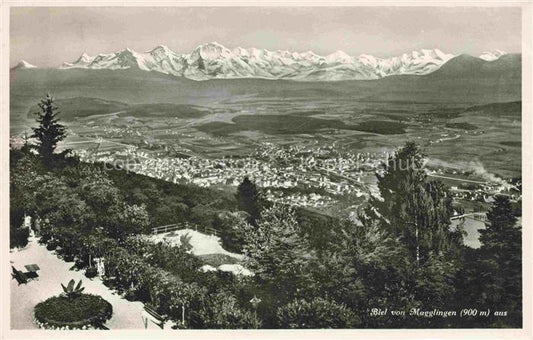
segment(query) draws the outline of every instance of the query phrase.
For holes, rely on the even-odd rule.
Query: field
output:
[[[431,161],[449,167],[467,170],[482,168],[491,173],[504,177],[520,176],[521,170],[521,102],[476,106],[455,104],[401,103],[375,103],[333,98],[313,101],[294,98],[288,102],[285,98],[235,98],[205,105],[177,104],[134,104],[83,97],[74,97],[57,101],[62,116],[71,132],[63,147],[74,148],[93,148],[100,144],[100,150],[117,151],[133,145],[164,155],[180,155],[186,157],[197,154],[205,157],[244,156],[252,152],[264,141],[280,145],[319,145],[334,142],[339,150],[350,152],[376,152],[391,151],[408,140],[414,140],[423,146]],[[20,134],[32,125],[31,114],[36,107],[31,106],[22,112],[12,112],[12,133]]]

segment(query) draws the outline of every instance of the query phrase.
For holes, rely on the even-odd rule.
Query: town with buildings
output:
[[[362,197],[377,193],[375,174],[382,171],[381,165],[389,156],[386,152],[378,153],[367,152],[363,153],[340,152],[334,144],[317,147],[300,145],[281,146],[271,143],[262,143],[249,157],[236,157],[206,158],[194,155],[189,157],[169,157],[157,156],[143,149],[131,145],[119,151],[93,151],[82,149],[75,151],[81,160],[88,162],[100,162],[109,167],[118,168],[175,183],[196,185],[202,187],[237,187],[246,175],[264,190],[265,197],[269,201],[305,207],[324,207],[334,204],[341,196]],[[456,201],[465,200],[480,202],[489,202],[494,194],[509,194],[513,200],[521,199],[521,194],[517,183],[501,180],[489,181],[477,176],[477,180],[467,179],[472,175],[469,171],[445,168],[427,168],[427,176],[455,181],[450,187]]]

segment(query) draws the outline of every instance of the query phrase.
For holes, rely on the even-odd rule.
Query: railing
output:
[[[471,213],[467,213],[459,216],[455,216],[450,219],[453,220],[463,218],[471,218],[483,222],[487,220],[486,213],[482,212],[475,212]]]
[[[196,231],[202,232],[202,233],[211,235],[218,236],[217,232],[218,231],[212,228],[186,222],[185,223],[165,225],[152,228],[152,234],[158,234],[165,233],[177,230],[186,229],[192,229]]]
[[[155,234],[164,233],[176,230],[181,229],[181,226],[177,224],[173,224],[169,225],[166,225],[152,228],[152,234]]]
[[[217,234],[217,230],[216,230],[212,228],[206,227],[202,227],[201,230],[203,230],[205,234],[214,235],[214,236],[218,236]]]

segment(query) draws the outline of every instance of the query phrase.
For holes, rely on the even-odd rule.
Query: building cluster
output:
[[[463,188],[456,186],[451,186],[451,192],[454,198],[458,200],[465,200],[483,202],[488,203],[492,202],[495,195],[504,195],[509,196],[512,201],[518,201],[522,199],[521,191],[514,185],[510,185],[505,182],[496,183],[492,182],[488,182],[477,187]]]
[[[248,157],[203,158],[195,156],[186,158],[166,157],[131,147],[112,152],[107,151],[93,152],[78,150],[78,154],[83,161],[113,164],[119,163],[121,169],[179,184],[192,184],[202,187],[238,186],[244,177],[248,177],[264,190],[268,200],[297,206],[316,207],[323,207],[334,203],[337,198],[343,195],[355,195],[359,197],[370,194],[376,194],[374,186],[367,185],[375,178],[375,174],[383,171],[381,164],[387,160],[388,153],[352,153],[339,151],[334,144],[313,146],[293,145],[283,147],[270,143],[264,143]],[[509,189],[511,185],[488,181],[468,186],[453,186],[451,191],[455,199],[486,201],[495,193],[509,193],[514,199],[517,193]],[[429,175],[447,176],[452,175],[468,177],[469,173],[462,170],[437,168],[428,170]]]
[[[371,153],[342,155],[332,147],[305,148],[297,146],[281,147],[267,144],[248,157],[233,158],[227,157],[216,159],[202,158],[194,156],[187,158],[155,157],[149,153],[133,147],[114,152],[104,151],[91,153],[86,150],[77,150],[78,155],[85,161],[113,164],[119,162],[120,167],[129,171],[175,183],[196,185],[201,187],[222,186],[226,185],[238,186],[246,175],[259,186],[267,190],[267,198],[275,202],[288,203],[299,206],[321,207],[332,203],[335,196],[350,194],[361,196],[367,194],[368,190],[362,178],[366,176],[374,176],[374,172],[381,160],[380,155]],[[289,193],[282,189],[292,189]]]

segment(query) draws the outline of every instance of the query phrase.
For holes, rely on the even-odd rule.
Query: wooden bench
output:
[[[19,285],[23,283],[26,284],[28,283],[29,279],[24,273],[18,270],[13,266],[12,267],[12,272],[13,270],[12,277],[16,279]]]
[[[157,325],[162,329],[164,328],[164,323],[166,322],[167,316],[165,315],[160,315],[152,306],[148,305],[144,305],[144,310],[152,319],[151,321]],[[143,320],[145,327],[146,329],[147,327],[148,318],[144,314],[143,316]]]

